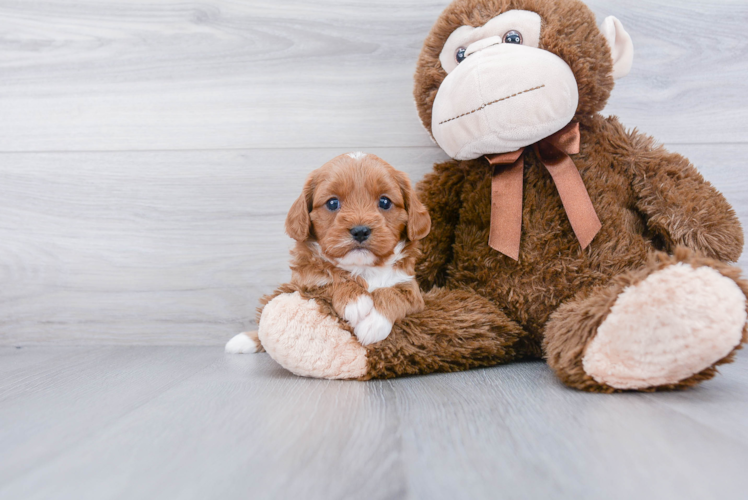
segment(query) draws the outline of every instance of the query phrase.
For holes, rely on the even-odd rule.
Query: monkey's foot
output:
[[[746,319],[746,297],[736,282],[708,266],[696,267],[681,262],[653,273],[642,281],[623,290],[585,351],[583,362],[584,371],[599,383],[618,389],[641,389],[678,383],[710,367],[729,355],[741,343]]]
[[[343,329],[335,319],[320,312],[313,300],[305,300],[297,293],[281,294],[268,303],[263,310],[259,326],[259,338],[264,348],[277,363],[297,375],[317,378],[336,379],[354,379],[364,376],[367,370],[366,350],[349,331]]]

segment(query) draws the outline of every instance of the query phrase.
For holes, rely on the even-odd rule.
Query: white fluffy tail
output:
[[[265,351],[259,340],[257,331],[252,331],[250,332],[243,332],[233,337],[225,346],[225,352],[231,354],[249,354]]]

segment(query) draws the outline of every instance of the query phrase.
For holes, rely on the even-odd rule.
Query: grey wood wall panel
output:
[[[93,0],[35,2],[0,0],[0,151],[57,151],[256,148],[428,146],[431,142],[417,120],[412,97],[412,74],[422,41],[447,0],[406,1],[324,0],[312,2],[298,0],[208,1],[190,4],[175,0],[142,3]],[[744,142],[748,125],[748,43],[743,31],[748,22],[748,3],[741,1],[664,0],[644,1],[589,0],[600,20],[611,13],[622,19],[634,38],[637,54],[632,74],[619,83],[608,108],[631,126],[637,126],[669,143]]]
[[[0,281],[0,344],[71,343],[106,343],[217,344],[243,329],[254,326],[254,312],[259,297],[290,277],[287,254],[292,242],[283,232],[285,213],[299,193],[306,173],[341,152],[331,149],[271,150],[102,153],[44,153],[0,154]],[[686,154],[734,205],[745,225],[748,221],[748,176],[743,174],[743,160],[748,154],[748,146],[710,145],[671,148]],[[437,147],[369,150],[419,179],[445,156]]]
[[[233,333],[252,325],[259,297],[290,277],[287,254],[292,242],[284,233],[283,223],[288,209],[299,194],[307,173],[341,152],[325,149],[285,151],[277,150],[105,153],[0,154],[0,282],[0,343],[60,342],[65,343],[218,343]],[[419,180],[445,154],[436,148],[370,149]]]
[[[174,0],[120,3],[102,0],[32,2],[0,0],[0,280],[0,344],[73,343],[219,343],[238,330],[252,327],[257,298],[288,277],[287,256],[290,240],[283,235],[282,220],[307,171],[341,152],[372,150],[418,179],[445,155],[433,145],[417,119],[411,96],[413,68],[424,37],[447,1],[282,0],[181,2]],[[637,53],[633,73],[619,82],[606,112],[619,114],[625,125],[642,129],[690,156],[748,221],[744,159],[748,127],[748,40],[742,33],[748,21],[748,4],[742,1],[700,2],[693,0],[620,1],[596,0],[588,2],[601,20],[610,13],[622,19],[634,37]]]

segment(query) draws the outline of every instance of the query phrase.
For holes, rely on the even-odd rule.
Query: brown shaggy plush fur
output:
[[[612,279],[606,286],[581,291],[571,300],[560,306],[552,315],[545,329],[544,348],[548,363],[567,385],[594,392],[619,392],[608,386],[600,384],[582,370],[582,359],[586,347],[595,335],[598,328],[607,317],[615,301],[625,288],[639,283],[655,272],[680,262],[686,263],[695,268],[707,266],[717,270],[724,276],[734,280],[741,289],[744,295],[748,296],[748,282],[740,278],[740,269],[711,259],[702,257],[683,247],[678,247],[673,256],[660,252],[652,255],[644,267],[627,272]],[[705,370],[679,383],[651,388],[647,391],[682,389],[695,385],[700,382],[712,378],[716,373],[716,366],[732,362],[735,351]],[[748,325],[743,328],[743,342],[748,341]]]
[[[525,349],[521,340],[524,336],[523,330],[487,299],[467,291],[434,288],[424,296],[426,306],[422,312],[411,315],[396,323],[388,339],[368,347],[368,373],[364,379],[385,378],[434,372],[450,372],[505,363],[523,357]]]
[[[624,289],[669,266],[685,262],[695,268],[707,266],[734,282],[748,296],[748,283],[740,279],[740,270],[725,263],[737,261],[743,249],[743,232],[734,210],[683,156],[670,153],[636,130],[626,131],[617,119],[599,116],[613,88],[611,52],[589,9],[578,0],[456,0],[440,16],[426,41],[418,63],[414,95],[421,119],[429,128],[434,98],[446,74],[438,61],[442,46],[454,29],[464,25],[480,26],[503,12],[514,9],[534,11],[543,18],[540,47],[559,56],[571,67],[579,86],[579,104],[574,118],[580,125],[581,151],[572,156],[603,227],[589,246],[583,250],[572,229],[552,177],[531,148],[525,150],[521,244],[518,262],[489,247],[492,167],[485,159],[440,163],[418,186],[419,197],[431,214],[431,232],[422,242],[423,253],[415,267],[426,308],[397,321],[389,337],[366,348],[368,369],[363,379],[454,371],[509,362],[526,357],[544,357],[563,382],[574,388],[595,392],[616,392],[615,388],[592,378],[584,370],[584,354]],[[282,286],[275,294],[300,290],[305,298],[315,299],[322,312],[338,318],[341,328],[352,329],[338,316],[328,294],[296,284]],[[710,366],[684,380],[644,390],[669,390],[686,388],[714,376],[717,366],[731,361],[737,348]],[[748,339],[747,329],[743,328],[742,343]]]
[[[416,269],[422,289],[433,290],[425,295],[426,310],[398,322],[387,340],[368,347],[369,378],[458,370],[510,361],[518,358],[547,356],[549,364],[566,384],[586,391],[609,392],[615,391],[584,374],[581,361],[584,350],[624,286],[638,282],[656,270],[676,262],[713,267],[748,292],[745,282],[738,279],[739,270],[722,262],[736,262],[743,249],[743,233],[734,210],[683,156],[668,152],[635,130],[627,132],[616,118],[605,118],[596,113],[602,110],[613,87],[610,50],[589,9],[577,0],[457,0],[444,11],[429,34],[418,62],[414,94],[421,119],[427,128],[431,122],[431,108],[439,86],[446,75],[437,59],[451,31],[463,25],[480,26],[506,10],[521,9],[537,12],[543,19],[541,47],[561,57],[571,67],[579,85],[580,100],[575,119],[581,124],[582,152],[573,156],[603,226],[589,248],[582,250],[572,230],[552,178],[531,149],[525,153],[523,228],[519,262],[512,260],[488,247],[492,168],[485,159],[441,163],[419,184],[419,196],[432,215],[432,232],[423,242],[424,254]],[[655,389],[672,389],[691,386],[714,375],[714,366],[678,384]],[[714,365],[732,360],[732,354]]]

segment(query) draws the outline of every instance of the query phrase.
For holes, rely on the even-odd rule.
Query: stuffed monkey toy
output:
[[[365,379],[455,371],[501,364],[524,358],[544,358],[562,381],[573,388],[596,392],[669,390],[689,387],[714,376],[718,365],[729,362],[746,338],[746,283],[733,265],[742,252],[743,234],[734,210],[683,156],[666,151],[652,139],[600,115],[618,77],[627,75],[634,55],[631,39],[617,19],[610,17],[598,28],[593,13],[579,0],[456,0],[441,14],[427,38],[418,61],[414,92],[420,119],[435,140],[454,160],[439,164],[418,186],[419,197],[431,214],[432,226],[415,271],[425,299],[425,310],[397,321],[386,340],[363,347],[342,320],[325,312],[303,293],[277,293],[269,297],[260,319],[259,338],[272,357],[291,372],[311,377]]]

